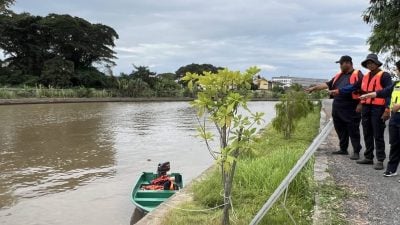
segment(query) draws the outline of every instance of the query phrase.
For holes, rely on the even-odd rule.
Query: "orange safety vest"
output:
[[[363,92],[363,93],[367,93],[379,91],[383,89],[382,85],[381,84],[381,78],[384,72],[380,71],[374,76],[370,79],[370,72],[366,74],[363,78],[361,88]],[[363,104],[369,104],[383,106],[385,105],[385,98],[368,98],[360,101]]]
[[[354,70],[350,77],[350,84],[356,84],[354,83],[358,82],[358,80],[359,70]],[[343,73],[342,72],[338,72],[335,76],[333,80],[332,87],[335,83],[340,77]],[[359,100],[360,95],[357,93],[356,92],[352,92],[352,99]]]
[[[141,188],[141,189],[146,190],[177,190],[177,185],[171,180],[169,176],[165,175],[163,175],[151,181],[152,182],[148,185],[143,185]],[[166,182],[170,182],[168,189],[164,189],[164,185]]]

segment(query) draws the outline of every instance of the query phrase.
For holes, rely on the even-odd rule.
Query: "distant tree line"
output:
[[[12,0],[0,0],[0,47],[6,58],[0,61],[0,85],[13,87],[24,86],[36,86],[58,88],[92,88],[116,90],[116,95],[137,97],[144,96],[170,96],[185,95],[185,88],[186,84],[178,81],[188,72],[201,74],[206,71],[216,73],[222,67],[217,67],[210,64],[197,64],[193,63],[179,68],[175,73],[165,73],[157,74],[145,66],[135,66],[130,73],[122,73],[118,76],[113,76],[111,68],[115,65],[116,56],[113,50],[118,34],[113,28],[102,24],[94,24],[84,19],[68,15],[50,14],[46,16],[37,16],[26,13],[17,14],[8,9],[15,2]],[[100,71],[98,67],[104,67],[106,71]]]

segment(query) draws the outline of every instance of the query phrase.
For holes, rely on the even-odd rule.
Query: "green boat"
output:
[[[158,173],[148,172],[143,172],[137,181],[133,189],[131,198],[134,205],[139,209],[145,213],[150,212],[161,204],[178,191],[179,190],[145,190],[141,187],[148,185],[150,185],[153,180],[163,175],[174,178],[177,189],[183,188],[182,174],[178,173],[172,173],[168,174],[158,171]],[[169,169],[169,162],[168,164],[168,171]]]

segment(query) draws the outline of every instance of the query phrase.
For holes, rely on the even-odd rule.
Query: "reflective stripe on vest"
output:
[[[355,84],[358,80],[359,70],[354,70],[349,79],[349,81],[351,85]],[[340,77],[340,76],[344,73],[340,72],[336,74],[333,80],[332,87],[335,83]],[[360,95],[355,92],[352,92],[352,99],[360,100],[359,99]]]
[[[400,82],[398,82],[394,87],[393,92],[392,90],[391,101],[390,108],[392,109],[395,104],[400,104]]]
[[[363,93],[367,93],[379,91],[383,89],[382,85],[381,84],[381,78],[384,72],[380,71],[374,76],[370,79],[370,72],[366,74],[363,78],[361,88],[363,92]],[[360,101],[363,104],[370,104],[384,106],[385,104],[385,98],[368,98]]]

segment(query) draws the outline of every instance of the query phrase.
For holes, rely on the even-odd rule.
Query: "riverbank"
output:
[[[29,104],[42,104],[65,103],[82,103],[103,102],[152,102],[185,101],[192,101],[194,98],[184,97],[168,97],[136,98],[124,98],[112,97],[110,98],[30,98],[8,99],[0,99],[0,105],[6,105]]]
[[[152,97],[130,98],[126,97],[122,98],[117,97],[103,98],[96,98],[91,98],[29,98],[7,99],[0,99],[0,105],[9,105],[32,104],[43,104],[66,103],[84,103],[107,102],[174,102],[185,101],[189,102],[194,100],[194,98],[186,97]],[[250,101],[278,101],[278,99],[272,98],[254,98]]]
[[[246,224],[250,221],[304,152],[318,132],[320,113],[318,108],[313,113],[299,122],[299,126],[291,140],[286,140],[278,133],[269,126],[262,132],[254,147],[254,153],[242,157],[239,161],[233,192],[233,202],[235,214],[232,218],[236,224]],[[215,210],[200,212],[192,212],[184,210],[199,210],[214,207],[223,203],[219,190],[222,190],[219,169],[215,168],[204,174],[201,180],[197,180],[184,191],[186,196],[179,204],[169,205],[161,205],[164,209],[162,221],[153,219],[157,216],[157,212],[148,214],[139,224],[167,224],[171,225],[178,224],[220,224],[221,210]],[[310,162],[297,177],[290,186],[286,206],[299,224],[311,224],[314,198],[313,162]],[[287,215],[284,208],[278,202],[263,220],[262,224],[290,224],[291,220]]]

